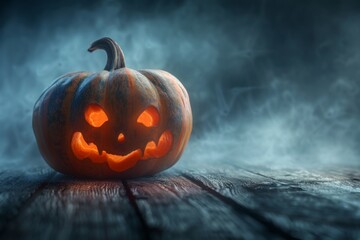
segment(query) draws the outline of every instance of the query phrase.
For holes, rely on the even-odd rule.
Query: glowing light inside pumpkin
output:
[[[159,139],[157,145],[154,141],[148,142],[144,150],[144,154],[140,148],[134,150],[126,155],[120,155],[108,153],[104,150],[99,154],[97,146],[93,143],[87,143],[83,136],[81,132],[74,132],[71,143],[71,147],[75,156],[80,160],[88,158],[94,163],[100,163],[107,162],[110,168],[115,171],[120,172],[124,171],[132,167],[140,160],[145,160],[151,158],[160,158],[165,156],[169,152],[173,142],[173,134],[168,130],[162,133]]]
[[[76,157],[80,159],[88,158],[92,159],[93,162],[101,163],[106,161],[106,155],[101,154],[100,156],[96,145],[94,143],[90,143],[88,144],[83,137],[82,133],[80,132],[75,132],[73,135],[72,141],[71,143],[72,149]]]
[[[87,108],[85,112],[85,118],[88,123],[92,126],[95,127],[101,127],[104,123],[108,121],[108,118],[106,114],[103,109],[99,106],[95,104],[90,104]]]
[[[158,112],[156,108],[152,106],[150,107],[149,107],[142,112],[137,119],[137,122],[142,124],[147,127],[153,127],[158,125],[160,117]]]
[[[125,141],[125,137],[123,133],[121,133],[117,136],[119,137],[117,138],[119,142],[121,142]]]
[[[159,139],[158,143],[157,145],[154,141],[148,142],[145,148],[144,155],[142,159],[155,158],[160,158],[166,155],[169,151],[172,144],[173,138],[173,137],[170,131],[167,131],[163,132]]]

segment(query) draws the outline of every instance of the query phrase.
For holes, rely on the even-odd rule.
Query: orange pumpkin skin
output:
[[[120,48],[111,38],[104,38],[94,42],[89,50],[104,49],[108,55],[108,62],[104,71],[97,73],[80,72],[70,73],[60,77],[47,89],[43,93],[35,104],[33,114],[33,129],[41,154],[51,167],[60,172],[68,175],[101,178],[128,178],[152,175],[168,168],[178,161],[190,137],[192,126],[192,113],[188,93],[179,80],[167,72],[160,70],[133,70],[125,67],[124,58]],[[143,123],[147,118],[152,124]],[[97,117],[102,115],[103,119]]]

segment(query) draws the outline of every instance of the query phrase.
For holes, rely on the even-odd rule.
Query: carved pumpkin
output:
[[[189,139],[192,128],[192,114],[188,94],[180,81],[170,74],[161,70],[133,70],[125,67],[124,55],[118,44],[109,38],[103,38],[94,42],[88,50],[91,52],[97,49],[102,49],[106,51],[108,58],[104,71],[98,73],[80,72],[70,73],[60,77],[47,89],[43,93],[35,104],[33,115],[33,127],[35,135],[41,154],[51,167],[62,173],[77,176],[85,176],[102,178],[113,177],[128,178],[154,174],[170,167],[179,159]]]

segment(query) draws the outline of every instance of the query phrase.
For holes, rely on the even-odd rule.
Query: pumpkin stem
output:
[[[102,49],[106,51],[107,55],[107,62],[105,67],[104,70],[111,71],[121,68],[125,68],[125,60],[124,55],[120,47],[115,41],[108,37],[104,37],[93,42],[88,50],[90,52],[92,52],[98,49]]]

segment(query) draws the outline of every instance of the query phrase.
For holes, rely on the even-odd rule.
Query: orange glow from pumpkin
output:
[[[144,152],[139,148],[131,152],[126,155],[120,155],[108,153],[104,150],[99,154],[97,146],[93,143],[87,143],[83,136],[81,132],[74,132],[71,143],[71,147],[75,156],[80,160],[88,158],[94,163],[102,163],[107,162],[110,168],[115,171],[120,172],[124,171],[132,167],[136,164],[138,160],[145,160],[151,158],[155,159],[163,157],[169,152],[173,142],[173,134],[168,130],[163,132],[159,139],[157,144],[153,141],[147,143]],[[120,132],[119,136],[122,135],[124,140],[125,139],[124,135]]]
[[[123,133],[121,133],[117,136],[119,137],[117,138],[119,142],[121,142],[125,141],[125,137]]]
[[[137,122],[142,124],[147,127],[153,127],[158,125],[160,117],[158,112],[156,108],[152,106],[150,107],[149,107],[142,112],[137,119]]]
[[[160,158],[166,155],[169,151],[172,144],[173,138],[173,137],[170,131],[169,130],[164,132],[163,132],[159,139],[157,146],[156,143],[154,141],[148,142],[145,148],[144,155],[142,159],[155,158]]]
[[[101,154],[100,156],[96,145],[94,143],[90,143],[88,144],[83,137],[82,133],[80,132],[75,132],[73,135],[72,141],[71,143],[72,149],[76,157],[80,159],[89,158],[94,162],[99,162],[97,163],[105,162],[106,160],[106,155]]]
[[[88,123],[92,126],[95,127],[101,127],[107,120],[108,122],[108,118],[104,110],[99,106],[95,104],[90,104],[87,108],[85,112],[85,118]]]

